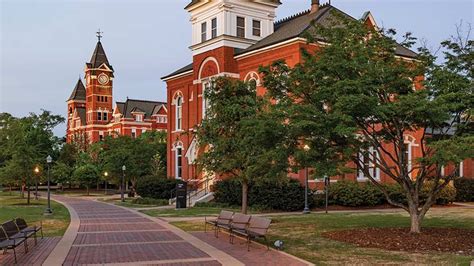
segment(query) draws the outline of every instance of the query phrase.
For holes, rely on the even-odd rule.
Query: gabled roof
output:
[[[86,99],[86,91],[84,86],[80,78],[79,78],[76,84],[76,85],[67,101],[74,100],[78,100],[85,101]]]
[[[191,63],[187,65],[186,66],[179,69],[172,73],[161,78],[162,79],[166,79],[173,76],[193,70],[193,63]]]
[[[328,4],[320,6],[320,9],[316,12],[311,13],[309,10],[303,12],[276,22],[274,25],[274,33],[264,38],[246,49],[237,51],[235,55],[240,55],[262,48],[292,39],[298,37],[304,38],[304,33],[308,32],[316,39],[322,40],[321,36],[311,28],[313,21],[317,24],[324,26],[330,26],[334,18],[334,13],[338,13],[349,18],[354,19],[354,18],[340,10]],[[397,45],[396,52],[397,55],[407,57],[414,58],[418,55],[409,49],[400,45]]]
[[[121,114],[126,118],[134,118],[133,114],[132,113],[136,112],[140,112],[145,114],[144,118],[149,118],[153,115],[155,110],[160,107],[162,106],[166,106],[166,102],[151,101],[141,100],[127,99],[126,102],[118,102],[116,103],[116,107]]]
[[[103,64],[105,63],[112,71],[113,69],[108,60],[104,49],[101,42],[99,40],[93,53],[90,61],[87,65],[91,68],[98,68]]]

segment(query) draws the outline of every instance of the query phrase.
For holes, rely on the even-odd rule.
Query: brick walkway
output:
[[[45,239],[38,238],[38,245],[35,246],[33,238],[28,241],[29,252],[25,254],[23,245],[17,247],[16,251],[17,253],[18,265],[42,265],[43,263],[50,253],[55,247],[59,241],[61,237],[53,237],[49,238],[43,238]],[[14,265],[14,260],[13,251],[9,250],[7,254],[3,255],[3,251],[0,251],[0,265]]]
[[[44,262],[44,265],[103,265],[107,264],[122,265],[194,265],[286,265],[304,265],[298,260],[273,250],[269,251],[256,244],[252,246],[252,250],[247,252],[246,247],[238,242],[232,246],[226,242],[225,237],[214,239],[212,233],[200,235],[200,233],[192,235],[177,228],[160,219],[151,217],[133,210],[101,202],[86,199],[55,196],[55,200],[61,201],[69,210],[71,215],[71,223],[69,227],[61,241]]]

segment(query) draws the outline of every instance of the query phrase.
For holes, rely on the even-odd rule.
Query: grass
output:
[[[416,253],[400,252],[369,248],[360,248],[356,246],[328,239],[322,237],[321,233],[328,231],[370,227],[409,227],[409,219],[407,215],[401,212],[391,213],[360,213],[341,213],[298,215],[279,216],[271,217],[273,221],[269,234],[269,241],[273,242],[278,239],[283,240],[285,244],[285,251],[289,253],[319,265],[324,264],[386,264],[390,263],[405,264],[434,264],[469,265],[474,256],[464,256],[437,252],[425,253]],[[425,227],[454,227],[474,230],[474,213],[472,209],[462,208],[443,208],[431,210],[423,225]],[[180,221],[171,223],[186,231],[204,231],[203,221]]]
[[[35,200],[32,194],[31,204],[27,205],[26,196],[23,200],[18,192],[12,192],[12,195],[8,192],[0,192],[0,222],[4,222],[12,219],[18,217],[24,218],[28,224],[39,224],[42,220],[44,236],[63,236],[70,222],[70,218],[68,210],[62,205],[54,201],[51,201],[51,207],[53,210],[53,215],[48,216],[44,216],[43,213],[47,206],[47,202],[45,199]]]

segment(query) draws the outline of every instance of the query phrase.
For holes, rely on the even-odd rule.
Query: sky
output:
[[[166,101],[166,85],[160,78],[191,62],[192,58],[189,47],[191,40],[191,26],[188,13],[183,9],[191,0],[0,0],[1,23],[0,36],[0,112],[7,112],[17,116],[24,116],[31,112],[39,112],[43,109],[65,116],[67,111],[66,101],[73,89],[79,76],[83,77],[85,64],[90,58],[97,42],[96,33],[99,28],[103,33],[102,42],[109,60],[115,69],[114,92],[114,101],[122,101],[127,98]],[[473,23],[474,1],[470,0],[332,0],[332,5],[357,18],[361,17],[364,12],[370,9],[379,27],[394,28],[400,33],[411,32],[417,37],[426,40],[435,51],[441,41],[456,33],[456,25],[462,21],[465,25]],[[283,4],[277,10],[278,20],[309,8],[311,0],[281,0]],[[65,124],[55,128],[55,134],[62,137],[65,133]]]

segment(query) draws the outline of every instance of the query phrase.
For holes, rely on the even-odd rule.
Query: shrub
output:
[[[213,201],[211,202],[197,202],[194,206],[194,207],[209,208],[227,208],[232,207],[228,204],[224,203],[220,203]]]
[[[304,188],[297,180],[287,179],[280,182],[270,181],[262,181],[257,183],[249,184],[249,190],[248,201],[250,207],[261,209],[267,209],[287,211],[291,211],[302,210],[304,206],[303,197],[304,199]],[[235,206],[241,205],[241,186],[240,182],[234,179],[230,179],[217,182],[214,187],[214,195],[216,203],[223,203]]]
[[[459,178],[454,181],[454,185],[456,189],[457,194],[456,195],[456,201],[467,202],[473,202],[474,200],[474,179],[463,178]]]
[[[146,205],[150,205],[165,206],[169,204],[169,200],[165,199],[162,199],[146,198],[139,197],[132,200],[132,203],[137,204]]]
[[[163,199],[168,200],[171,196],[171,191],[175,188],[177,183],[181,181],[177,180],[153,176],[146,176],[139,179],[137,183],[137,193],[143,198]]]

